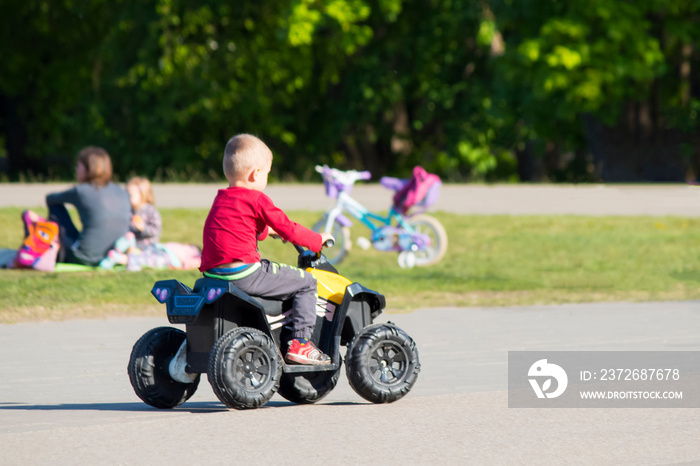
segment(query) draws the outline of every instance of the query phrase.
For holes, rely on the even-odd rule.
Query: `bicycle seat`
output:
[[[403,188],[408,181],[407,179],[403,179],[385,176],[380,179],[380,184],[385,187],[394,191],[398,191]]]

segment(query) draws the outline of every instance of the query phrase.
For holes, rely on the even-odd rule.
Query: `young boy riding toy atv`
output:
[[[346,346],[346,371],[350,385],[363,398],[375,403],[394,402],[411,390],[420,368],[415,342],[393,323],[372,324],[385,306],[384,296],[339,275],[320,252],[322,245],[332,246],[333,238],[315,233],[291,221],[263,194],[273,155],[262,141],[250,135],[238,135],[227,143],[224,158],[224,171],[229,181],[229,188],[220,190],[205,223],[201,270],[204,274],[191,289],[176,280],[158,281],[151,291],[160,303],[166,303],[169,322],[186,325],[186,333],[168,326],[151,329],[134,344],[128,368],[129,376],[136,394],[149,405],[160,408],[174,408],[189,399],[197,388],[201,374],[205,372],[215,394],[227,407],[241,409],[261,407],[278,391],[284,398],[297,403],[317,402],[336,386],[342,362],[339,346]],[[293,243],[299,252],[298,268],[261,259],[256,246],[269,232]]]

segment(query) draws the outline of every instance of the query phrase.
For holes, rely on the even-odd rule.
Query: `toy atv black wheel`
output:
[[[273,340],[261,331],[253,328],[240,327],[231,330],[218,339],[210,353],[207,376],[215,394],[223,404],[230,408],[239,409],[257,408],[264,405],[278,389],[282,370],[282,359]]]
[[[322,371],[306,373],[284,373],[280,381],[279,394],[289,401],[300,404],[312,404],[324,398],[328,393],[334,389],[338,381],[340,373],[340,367],[334,371]]]
[[[131,384],[137,396],[146,403],[156,408],[169,409],[179,406],[194,394],[198,386],[200,378],[199,373],[192,383],[182,383],[174,380],[169,373],[169,364],[187,337],[182,330],[170,327],[158,327],[147,332],[136,342],[132,350],[128,366],[128,372]]]
[[[398,400],[408,393],[416,381],[420,368],[418,353],[415,343],[404,331],[391,324],[377,324],[365,328],[355,336],[348,349],[346,357],[346,371],[349,382],[354,391],[362,397],[374,403],[388,403]]]

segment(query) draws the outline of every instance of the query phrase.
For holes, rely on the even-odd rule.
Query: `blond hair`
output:
[[[231,138],[226,144],[223,161],[223,170],[225,175],[228,180],[234,180],[246,175],[247,171],[258,166],[267,161],[272,161],[272,153],[262,140],[249,134],[240,134]]]
[[[142,201],[148,204],[155,205],[155,200],[152,188],[150,181],[146,178],[142,177],[132,177],[127,183],[127,189],[130,187],[137,189],[141,196]]]
[[[77,162],[85,167],[85,181],[94,185],[99,188],[103,187],[111,181],[112,177],[112,165],[110,155],[102,148],[93,146],[89,146],[84,148],[78,153]]]

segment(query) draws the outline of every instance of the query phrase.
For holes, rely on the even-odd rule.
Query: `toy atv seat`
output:
[[[215,394],[227,407],[239,409],[262,407],[277,391],[285,398],[296,403],[312,403],[321,399],[336,386],[342,363],[340,345],[347,345],[346,372],[351,385],[359,395],[375,403],[396,401],[412,389],[420,368],[417,349],[412,339],[393,324],[372,324],[385,306],[384,296],[357,283],[353,283],[330,270],[331,266],[317,263],[307,270],[315,275],[319,284],[319,298],[317,304],[317,323],[311,340],[331,358],[331,364],[323,366],[295,365],[286,364],[282,358],[291,335],[286,326],[291,317],[291,301],[277,301],[251,297],[237,288],[234,282],[207,277],[198,279],[192,289],[177,280],[163,280],[155,283],[151,292],[159,302],[166,304],[169,323],[186,325],[186,332],[170,327],[160,327],[147,332],[134,346],[129,364],[129,377],[136,393],[147,404],[160,408],[175,408],[194,395],[201,374],[205,372]],[[300,254],[300,265],[309,259]]]

